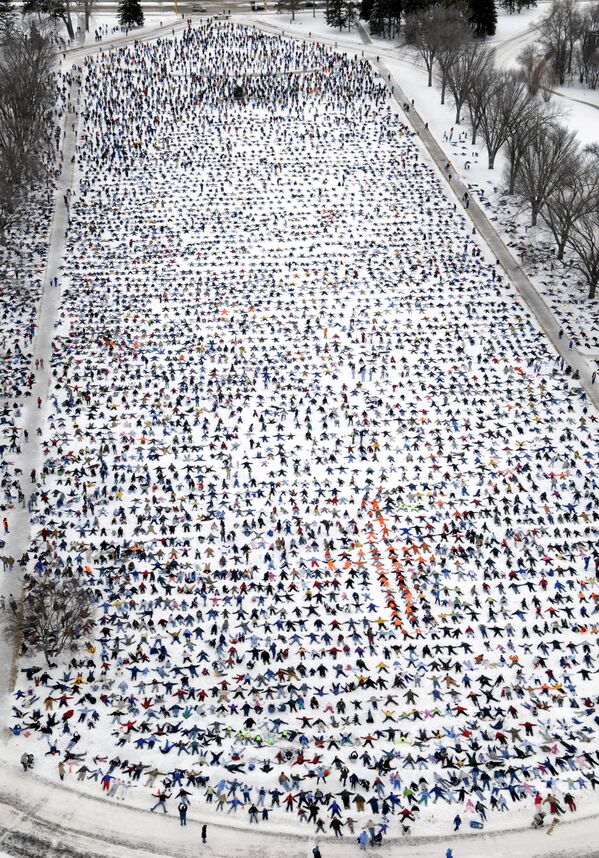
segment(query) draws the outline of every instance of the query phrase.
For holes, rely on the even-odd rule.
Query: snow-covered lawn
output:
[[[98,626],[77,655],[47,669],[41,656],[25,652],[13,701],[11,755],[33,751],[38,771],[56,778],[61,759],[68,784],[148,809],[158,789],[168,791],[173,813],[181,786],[191,793],[191,815],[216,819],[220,794],[228,817],[246,826],[251,802],[273,809],[267,826],[280,832],[308,830],[302,818],[312,806],[330,834],[338,812],[346,834],[369,823],[399,835],[402,810],[415,833],[450,832],[454,815],[498,829],[531,822],[535,794],[573,795],[587,813],[598,745],[595,720],[597,443],[594,420],[515,291],[496,271],[368,64],[317,47],[225,25],[116,51],[89,61],[79,138],[79,176],[67,238],[61,323],[55,340],[39,504],[33,516],[32,564],[47,575],[72,572],[90,583],[97,601]],[[397,71],[439,131],[446,117],[398,60]],[[470,154],[454,135],[447,147],[458,164]],[[471,154],[473,179],[482,170]]]
[[[484,146],[481,142],[473,148],[469,143],[468,127],[464,119],[461,126],[455,126],[455,111],[449,93],[445,105],[441,105],[439,87],[427,88],[425,69],[410,51],[398,48],[397,40],[373,39],[373,47],[381,55],[424,120],[446,153],[453,166],[487,207],[503,236],[516,248],[525,245],[531,238],[527,214],[503,193],[504,158],[500,154],[492,171],[488,170]],[[596,302],[587,302],[586,289],[578,275],[551,258],[552,244],[549,235],[539,232],[538,248],[547,247],[548,257],[547,264],[528,266],[528,272],[536,287],[563,323],[569,336],[582,351],[599,350],[599,311]],[[576,130],[582,145],[599,142],[599,97],[597,92],[580,87],[569,86],[555,89],[565,97],[554,96],[563,111],[563,120]],[[534,25],[546,10],[544,4],[518,15],[500,13],[497,33],[490,43],[496,47],[498,64],[504,67],[514,66],[518,55],[526,43],[535,39]],[[293,24],[289,23],[286,29],[296,35],[302,32],[326,39],[328,44],[336,42],[350,53],[372,55],[372,47],[365,49],[356,30],[340,34],[326,25],[323,14],[319,13],[315,21],[311,14],[300,13]],[[284,28],[283,16],[271,14],[258,17],[262,22]],[[533,253],[535,260],[539,255],[538,251]]]

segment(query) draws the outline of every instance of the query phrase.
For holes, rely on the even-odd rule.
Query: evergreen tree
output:
[[[328,26],[343,29],[347,22],[347,4],[346,0],[328,0],[325,15],[326,22]]]
[[[377,36],[383,36],[386,34],[386,30],[389,12],[388,4],[388,0],[372,0],[370,16],[369,21],[371,34]]]
[[[359,11],[359,16],[361,20],[369,21],[372,13],[373,5],[374,0],[361,0]]]
[[[354,2],[354,0],[347,0],[346,5],[346,23],[349,31],[355,25],[359,17],[359,13],[360,7],[358,2]]]
[[[483,38],[495,34],[497,25],[497,13],[495,0],[468,0],[470,11],[470,23],[477,37]]]
[[[144,14],[139,0],[119,0],[118,11],[118,19],[121,26],[129,27],[134,26],[143,26],[144,20]]]
[[[500,6],[505,9],[508,13],[513,14],[516,12],[520,13],[524,9],[526,9],[537,6],[537,0],[500,0]]]
[[[399,27],[402,11],[402,0],[373,0],[370,18],[370,32],[374,35],[378,36],[391,37],[395,36]]]

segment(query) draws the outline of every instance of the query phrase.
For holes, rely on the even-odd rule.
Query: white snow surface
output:
[[[256,17],[261,23],[275,30],[322,39],[326,44],[343,46],[350,55],[371,56],[380,55],[424,120],[447,156],[452,168],[471,189],[476,198],[485,206],[507,244],[519,251],[530,246],[530,252],[521,254],[527,273],[537,289],[564,327],[565,336],[584,354],[599,353],[599,301],[588,301],[586,289],[579,275],[569,267],[569,253],[564,264],[555,259],[554,244],[548,232],[542,228],[530,231],[530,216],[521,204],[503,193],[505,160],[500,150],[493,170],[489,170],[483,140],[472,147],[467,123],[456,124],[454,107],[449,92],[445,104],[441,106],[439,86],[427,87],[427,73],[414,54],[394,40],[373,38],[372,45],[364,45],[357,30],[342,33],[327,26],[323,14],[299,13],[293,23],[284,16],[271,14]],[[562,120],[577,132],[581,145],[596,143],[599,138],[599,94],[595,91],[574,85],[556,88],[554,97],[562,111]],[[496,37],[489,41],[496,49],[496,62],[499,67],[515,66],[517,57],[525,45],[538,37],[534,25],[546,11],[547,4],[541,4],[517,16],[500,12]]]
[[[352,62],[321,48],[226,27],[205,26],[188,36],[99,56],[89,63],[79,140],[80,186],[71,209],[60,324],[55,341],[40,504],[33,521],[33,559],[46,569],[49,549],[61,566],[88,579],[97,596],[98,625],[79,656],[46,671],[41,657],[25,653],[13,703],[11,753],[34,752],[38,771],[54,776],[67,750],[82,757],[65,765],[68,783],[94,793],[109,774],[108,798],[148,807],[157,789],[191,790],[191,814],[216,815],[216,796],[224,791],[227,811],[244,819],[260,788],[294,796],[293,814],[274,808],[267,826],[281,832],[297,830],[299,790],[316,795],[318,814],[330,832],[331,802],[348,767],[351,809],[340,808],[344,832],[369,820],[397,835],[401,808],[414,814],[413,832],[448,831],[457,810],[467,825],[496,802],[510,810],[489,815],[488,829],[529,823],[535,795],[572,793],[584,811],[597,751],[595,660],[596,421],[509,283],[500,282],[466,220],[459,214],[367,63]],[[196,774],[215,790],[210,804]],[[360,811],[356,795],[372,802]],[[243,81],[243,101],[232,97]]]

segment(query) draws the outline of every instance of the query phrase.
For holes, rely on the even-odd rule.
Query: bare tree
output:
[[[599,84],[599,39],[593,34],[586,33],[576,51],[576,57],[579,73],[579,79],[581,83],[585,82],[590,89],[595,90]]]
[[[23,15],[32,13],[45,14],[54,20],[59,20],[63,22],[66,28],[69,39],[73,40],[75,36],[72,20],[72,0],[23,0],[22,11]],[[86,18],[88,17],[86,9]]]
[[[295,22],[295,15],[298,10],[303,6],[302,0],[278,0],[276,7],[277,12],[287,12],[291,14],[291,20]]]
[[[546,55],[552,66],[554,74],[560,85],[564,85],[566,74],[571,71],[574,50],[574,46],[582,31],[582,17],[578,9],[577,0],[553,0],[550,10],[540,23],[540,41]]]
[[[49,568],[46,568],[38,575],[28,577],[23,604],[22,616],[16,615],[15,622],[21,625],[23,648],[43,652],[48,664],[67,647],[75,647],[90,632],[94,625],[93,612],[94,598],[92,590],[73,573],[58,567],[54,558]]]
[[[447,70],[447,84],[456,108],[455,123],[460,124],[462,109],[478,79],[485,79],[488,73],[494,68],[494,51],[485,46],[479,41],[474,41],[462,46]]]
[[[540,214],[556,241],[557,258],[562,261],[573,225],[582,217],[590,214],[599,207],[599,165],[597,155],[587,150],[560,183],[556,185],[545,201],[545,205]]]
[[[471,84],[467,92],[466,102],[468,107],[469,118],[472,134],[471,141],[473,146],[477,141],[477,137],[482,117],[487,105],[487,99],[495,78],[495,70],[492,65],[481,70],[480,75],[472,79]]]
[[[523,152],[515,181],[515,192],[531,206],[531,223],[535,227],[540,212],[547,199],[560,184],[566,181],[571,172],[576,169],[579,153],[576,133],[560,125],[545,127],[540,126]]]
[[[595,2],[585,9],[582,18],[581,34],[576,51],[576,58],[580,83],[585,83],[592,89],[596,89],[599,84],[599,2]]]
[[[542,105],[535,99],[530,99],[524,106],[510,130],[506,144],[508,193],[513,194],[515,190],[515,182],[523,154],[537,136],[556,123],[561,116],[560,109],[554,105]]]
[[[575,49],[575,45],[582,35],[583,29],[583,15],[580,9],[580,4],[579,0],[562,0],[564,5],[567,18],[567,39],[568,43],[567,62],[567,73],[571,75]]]
[[[50,110],[56,99],[56,86],[53,71],[55,60],[55,49],[49,38],[41,34],[33,27],[26,33],[14,28],[0,54],[0,173],[2,177],[2,191],[0,195],[0,235],[9,226],[24,187],[28,183],[41,175],[48,161],[51,145]]]
[[[583,277],[588,288],[588,296],[589,300],[595,299],[599,282],[599,206],[576,220],[572,227],[567,242],[573,251],[572,265]]]
[[[89,33],[90,18],[93,7],[95,0],[82,0],[83,7],[84,11],[85,27],[85,31]]]
[[[488,87],[486,99],[482,99],[480,106],[479,127],[487,148],[489,169],[493,169],[497,153],[509,138],[511,131],[519,116],[527,107],[532,98],[524,81],[512,72],[500,72],[494,71],[488,78]]]
[[[440,73],[441,97],[441,104],[445,104],[445,98],[448,81],[449,70],[456,61],[462,50],[473,41],[472,31],[459,6],[451,6],[445,10],[445,25],[438,37],[437,61]]]
[[[432,88],[434,66],[437,60],[440,48],[445,42],[445,28],[448,9],[434,3],[406,16],[403,32],[405,43],[409,46],[422,58],[428,73],[428,86]]]
[[[522,74],[527,83],[530,93],[536,95],[541,90],[548,91],[553,83],[553,73],[551,65],[541,47],[536,44],[530,44],[526,46],[518,57],[518,61],[520,65]]]

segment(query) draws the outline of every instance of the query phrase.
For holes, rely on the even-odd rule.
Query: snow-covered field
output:
[[[522,206],[503,193],[505,163],[501,152],[493,171],[488,170],[484,144],[470,145],[467,124],[456,125],[454,108],[449,96],[445,105],[440,104],[439,88],[426,88],[424,69],[405,62],[411,56],[403,49],[399,58],[385,60],[418,110],[445,151],[453,166],[487,208],[507,242],[517,250],[524,249],[525,267],[534,284],[564,326],[565,334],[582,352],[599,351],[599,301],[589,302],[586,297],[586,289],[578,274],[555,259],[552,238],[543,228],[530,231],[530,216]],[[582,87],[566,86],[556,88],[555,99],[562,112],[562,120],[577,132],[581,145],[597,144],[599,137],[598,93]],[[537,37],[532,27],[544,12],[544,6],[520,16],[500,15],[497,36],[491,41],[496,45],[497,61],[502,67],[515,67],[517,57],[524,45]]]
[[[97,598],[98,625],[79,653],[46,670],[41,657],[25,652],[13,703],[11,753],[34,752],[38,771],[56,777],[59,760],[68,784],[147,809],[165,791],[172,811],[188,790],[192,816],[216,818],[221,810],[248,823],[251,803],[269,829],[290,833],[320,819],[327,833],[371,826],[398,835],[403,824],[417,834],[450,831],[455,814],[494,830],[531,822],[536,792],[548,812],[550,793],[590,811],[597,759],[596,601],[597,419],[567,377],[513,288],[499,277],[368,64],[315,46],[225,26],[204,26],[180,38],[127,48],[89,62],[79,138],[79,186],[71,207],[61,316],[56,338],[32,560],[49,575],[71,571],[89,581]]]
[[[500,153],[493,171],[488,170],[484,144],[470,145],[467,123],[456,125],[454,108],[449,93],[445,105],[440,104],[439,87],[427,88],[426,72],[413,53],[399,46],[398,40],[372,39],[372,46],[364,46],[356,30],[341,33],[328,27],[321,13],[314,19],[310,13],[298,14],[294,23],[285,23],[284,16],[264,15],[258,18],[266,26],[284,28],[297,36],[301,33],[323,38],[329,44],[338,43],[340,48],[372,56],[373,51],[381,56],[432,132],[461,178],[472,187],[473,192],[489,210],[506,242],[518,250],[532,241],[533,252],[528,255],[536,261],[525,266],[534,284],[563,325],[567,335],[581,351],[599,351],[599,301],[589,302],[579,275],[555,260],[551,238],[541,230],[530,233],[528,214],[516,202],[503,194],[504,157]],[[489,42],[496,49],[496,63],[503,68],[517,67],[517,57],[525,45],[537,38],[538,34],[534,26],[546,11],[546,4],[540,5],[519,15],[500,14],[496,36]],[[562,112],[562,120],[576,131],[582,146],[599,142],[598,92],[575,86],[557,87],[554,97]],[[537,260],[543,250],[546,257],[546,264],[539,264]]]

